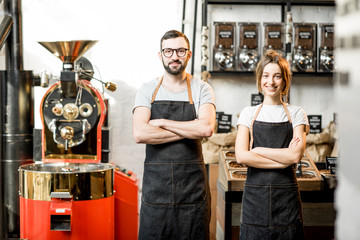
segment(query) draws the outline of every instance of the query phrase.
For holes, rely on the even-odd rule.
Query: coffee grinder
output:
[[[334,70],[334,25],[332,24],[320,24],[319,27],[320,28],[319,35],[320,40],[319,55],[318,71],[321,72],[333,72]]]
[[[312,23],[293,23],[294,39],[294,43],[293,58],[292,71],[297,72],[315,72],[316,68],[316,24]]]
[[[215,44],[213,50],[213,71],[235,71],[235,43],[234,45],[235,37],[235,23],[231,22],[214,22],[215,32]]]
[[[238,23],[239,27],[239,40],[238,55],[237,53],[238,59],[238,67],[240,71],[253,71],[255,70],[260,57],[259,36],[260,31],[260,27],[259,23]]]
[[[267,50],[274,50],[280,54],[281,56],[285,58],[285,24],[283,23],[263,23],[264,35],[264,43],[263,50],[264,54]]]

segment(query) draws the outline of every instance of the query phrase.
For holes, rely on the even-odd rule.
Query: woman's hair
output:
[[[162,49],[162,43],[165,39],[166,40],[174,38],[183,37],[185,40],[188,46],[188,48],[190,48],[190,44],[188,39],[186,35],[181,32],[180,32],[176,30],[169,30],[171,31],[167,31],[163,36],[160,41],[160,52]]]
[[[281,96],[283,97],[282,101],[287,102],[288,98],[288,94],[290,87],[291,83],[292,75],[289,64],[286,59],[282,58],[280,54],[273,50],[267,50],[259,62],[256,69],[256,77],[257,87],[260,93],[261,92],[262,92],[261,84],[261,80],[265,66],[270,63],[277,63],[281,70],[282,79],[284,84],[282,91],[281,89]]]

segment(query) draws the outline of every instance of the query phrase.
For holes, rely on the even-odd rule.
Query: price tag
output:
[[[330,170],[330,174],[336,174],[337,169],[337,165],[338,157],[326,157],[327,170],[328,169]]]
[[[302,169],[301,162],[300,160],[298,164],[297,162],[297,166],[296,170],[295,174],[296,172],[296,177],[301,177],[302,175]]]
[[[255,106],[261,104],[263,101],[263,95],[259,93],[257,94],[251,94],[251,106]]]
[[[322,116],[320,115],[308,115],[308,117],[310,128],[310,133],[313,134],[317,133],[321,133],[322,129],[321,127],[322,125]]]
[[[232,114],[217,113],[218,119],[218,133],[226,133],[231,131]]]

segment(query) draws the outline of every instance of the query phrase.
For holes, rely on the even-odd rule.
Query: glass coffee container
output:
[[[312,23],[294,23],[294,43],[292,71],[297,72],[315,72],[316,54],[316,24]]]
[[[238,23],[239,27],[239,43],[238,52],[237,57],[238,55],[238,67],[240,71],[253,71],[255,70],[260,57],[259,37],[260,29],[260,23]]]
[[[213,71],[235,71],[235,43],[234,45],[235,39],[235,28],[236,24],[233,22],[214,22],[215,31],[215,43],[213,49]]]
[[[333,72],[334,70],[334,25],[332,24],[320,24],[319,27],[320,28],[319,35],[320,41],[319,52],[319,56],[318,71],[323,72]]]

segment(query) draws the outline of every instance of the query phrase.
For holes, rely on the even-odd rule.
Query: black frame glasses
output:
[[[174,49],[170,48],[165,48],[161,50],[164,56],[168,58],[172,57],[174,52],[175,51],[178,57],[182,57],[186,56],[186,54],[189,49],[183,48]]]

